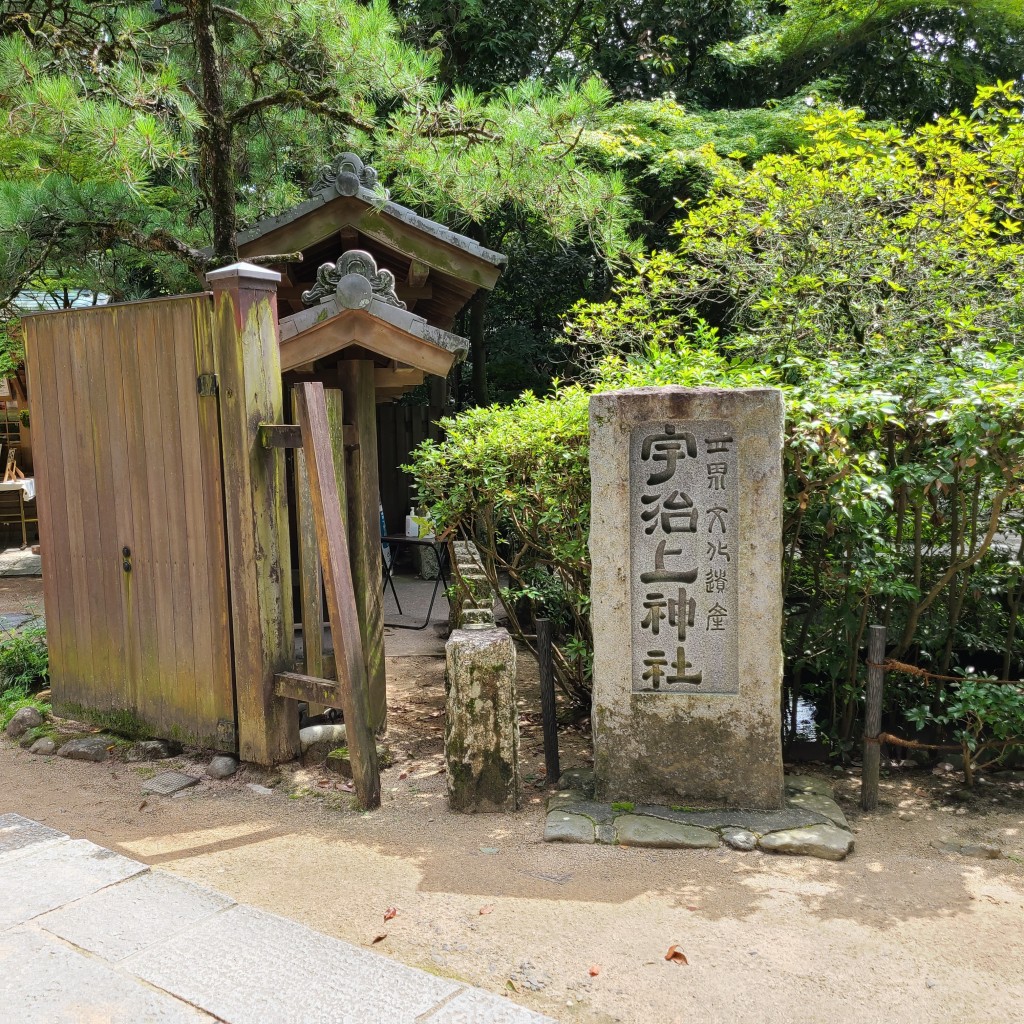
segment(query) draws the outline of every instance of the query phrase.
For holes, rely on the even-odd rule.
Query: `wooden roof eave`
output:
[[[280,321],[281,333],[281,372],[294,370],[321,359],[342,353],[346,348],[357,347],[371,351],[385,359],[438,376],[446,376],[456,362],[465,357],[467,344],[463,339],[427,325],[422,319],[375,299],[369,309],[341,308],[332,300]]]
[[[393,202],[382,203],[373,191],[361,187],[357,195],[317,195],[288,211],[260,222],[237,235],[240,258],[254,255],[304,251],[350,227],[394,250],[456,280],[466,282],[471,292],[480,287],[492,290],[502,270],[507,257],[486,249],[474,241]]]

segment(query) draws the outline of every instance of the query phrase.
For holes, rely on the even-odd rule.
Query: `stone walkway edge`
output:
[[[0,902],[0,1020],[31,1024],[62,1020],[85,1020],[118,1024],[195,1024],[217,1021],[233,1024],[551,1024],[553,1020],[520,1007],[509,999],[413,968],[276,915],[237,902],[222,893],[138,862],[85,840],[78,840],[17,814],[0,814],[0,871],[5,896]]]
[[[544,836],[544,841],[680,849],[716,848],[723,842],[737,850],[761,849],[766,852],[809,856],[831,860],[842,860],[853,850],[854,840],[845,817],[827,783],[810,776],[786,776],[786,807],[776,811],[713,809],[707,810],[626,803],[603,803],[592,800],[592,772],[575,771],[564,783],[574,787],[554,794],[548,802]]]

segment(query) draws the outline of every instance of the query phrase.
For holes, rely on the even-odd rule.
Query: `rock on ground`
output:
[[[131,762],[157,760],[170,758],[179,755],[182,749],[180,745],[172,741],[161,739],[140,740],[132,745],[127,754],[127,760]]]
[[[74,739],[67,742],[57,750],[58,756],[79,760],[98,762],[106,761],[112,741],[109,736],[96,735],[78,739]]]
[[[756,848],[758,840],[758,836],[748,830],[740,828],[730,827],[722,830],[722,837],[724,842],[733,849],[744,851],[750,851]]]
[[[618,845],[657,848],[677,848],[686,849],[719,847],[720,842],[718,834],[706,828],[634,814],[624,814],[614,818]]]
[[[553,810],[546,815],[544,838],[546,842],[557,842],[591,844],[595,841],[595,822],[584,815]]]
[[[32,745],[29,749],[31,753],[39,755],[48,755],[53,754],[56,750],[56,743],[51,737],[39,737]]]
[[[809,856],[830,860],[843,860],[854,847],[853,835],[841,828],[831,824],[822,824],[774,832],[761,837],[758,844],[761,849],[768,852]]]
[[[305,727],[301,729],[299,735],[302,760],[304,764],[324,763],[331,751],[347,745],[347,733],[345,724],[319,724]]]
[[[206,774],[211,778],[216,779],[225,779],[230,777],[236,773],[239,767],[239,763],[237,759],[229,755],[218,755],[213,757],[206,770]]]
[[[39,711],[33,707],[25,707],[16,711],[6,726],[6,735],[13,740],[19,738],[30,729],[42,725],[44,720]]]

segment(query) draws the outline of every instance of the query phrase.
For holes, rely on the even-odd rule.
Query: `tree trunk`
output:
[[[214,3],[210,0],[192,0],[188,7],[194,35],[198,65],[202,83],[202,94],[206,124],[202,136],[205,153],[206,183],[213,224],[213,246],[215,258],[230,261],[237,258],[236,236],[236,202],[232,150],[232,130],[226,114],[217,49]]]

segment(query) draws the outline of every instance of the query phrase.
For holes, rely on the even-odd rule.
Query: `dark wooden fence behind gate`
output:
[[[55,702],[66,714],[81,709],[133,716],[155,733],[222,750],[237,749],[223,490],[211,295],[201,294],[26,318],[26,341],[51,668]]]

